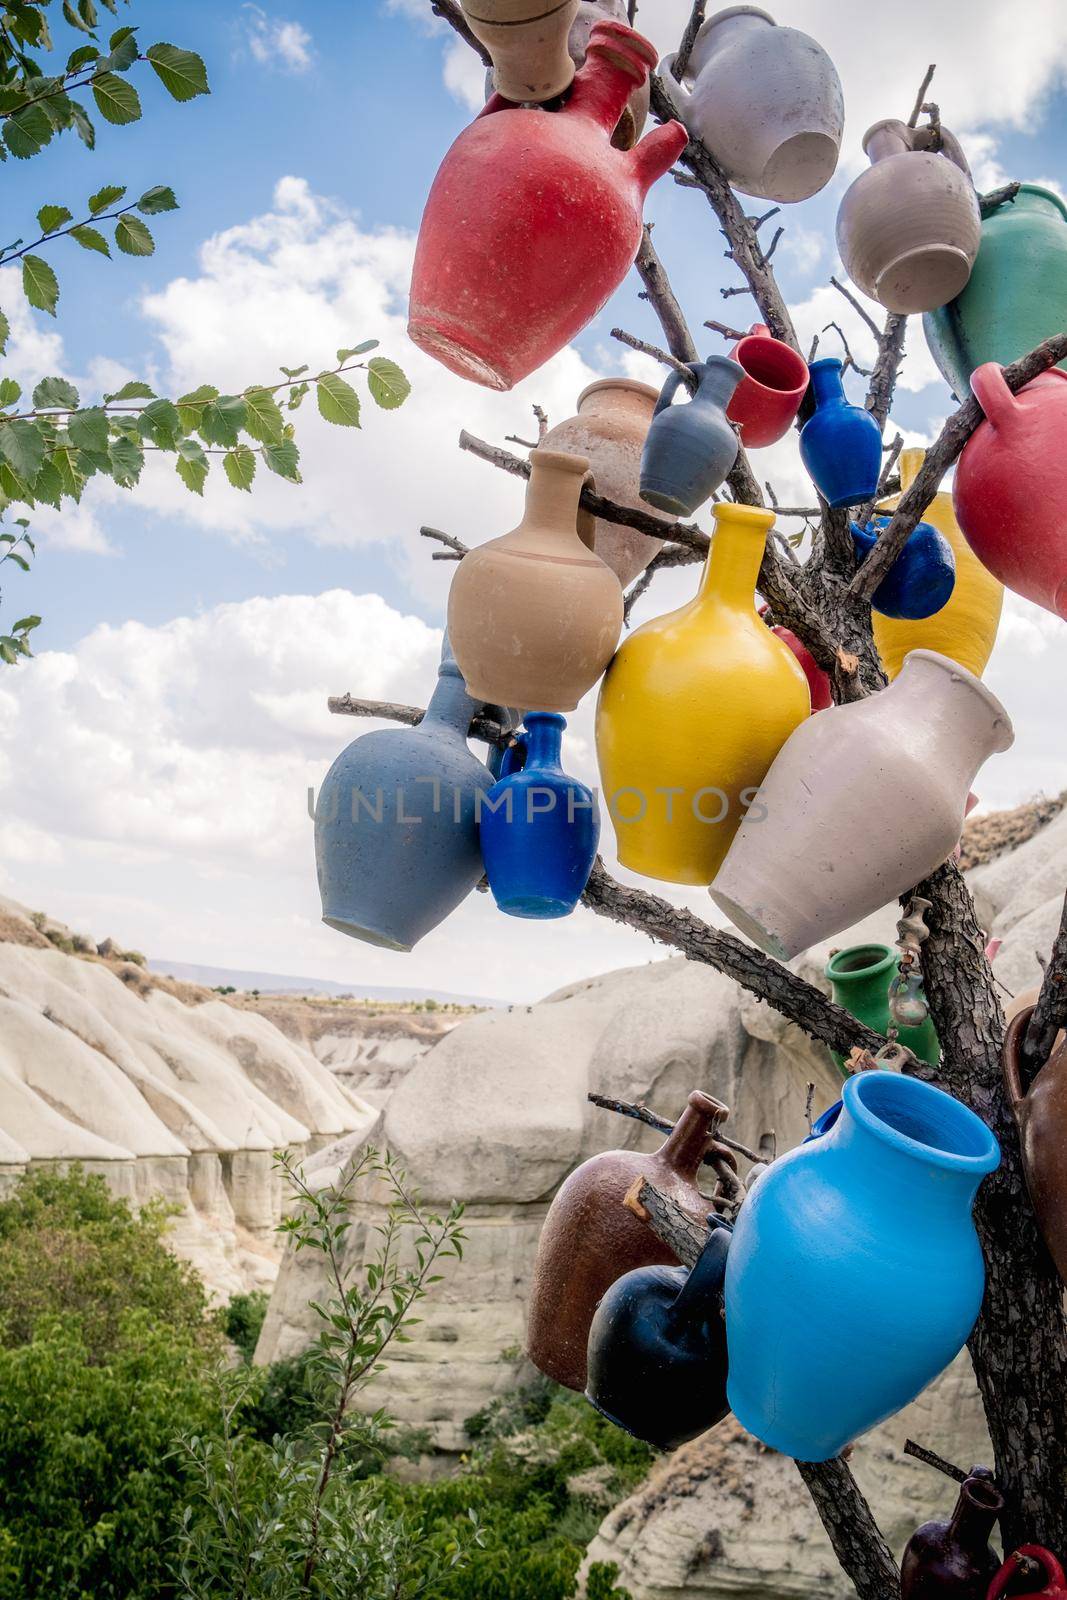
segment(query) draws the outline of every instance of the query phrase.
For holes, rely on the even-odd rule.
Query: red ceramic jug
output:
[[[802,357],[788,345],[774,338],[766,325],[756,324],[731,350],[730,357],[742,366],[746,374],[735,390],[727,410],[727,418],[739,426],[742,445],[749,449],[768,446],[783,438],[796,416],[809,384],[808,367]]]
[[[788,647],[796,657],[808,681],[812,713],[828,708],[833,702],[830,678],[817,664],[809,650],[792,630],[780,625],[775,625],[771,629]],[[760,609],[760,616],[765,618],[770,607],[763,605]]]
[[[1044,1570],[1047,1580],[1041,1589],[1029,1589],[1015,1600],[1067,1600],[1067,1580],[1062,1567],[1056,1557],[1039,1545],[1023,1545],[1005,1561],[991,1583],[987,1595],[987,1600],[1000,1600],[1019,1571],[1020,1557],[1025,1557],[1040,1564]]]
[[[986,363],[971,373],[971,387],[986,417],[968,441],[957,464],[953,493],[955,514],[968,543],[984,566],[1014,592],[1067,619],[1067,373],[1056,368],[1041,374],[1013,396],[997,363]]]
[[[408,331],[412,341],[458,374],[496,390],[507,390],[563,348],[598,312],[625,277],[640,246],[644,197],[650,185],[667,172],[689,141],[683,125],[673,121],[653,130],[629,152],[613,148],[610,138],[634,85],[644,83],[657,58],[654,45],[623,23],[608,20],[593,26],[584,66],[577,72],[567,103],[556,113],[516,106],[494,95],[475,121],[461,133],[446,156],[433,183],[420,227],[411,286]]]

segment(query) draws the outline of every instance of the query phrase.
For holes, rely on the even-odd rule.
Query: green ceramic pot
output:
[[[1001,205],[983,218],[980,248],[968,285],[956,299],[924,316],[925,333],[938,368],[958,398],[968,398],[970,373],[986,361],[1006,365],[1067,326],[1067,203],[1052,191],[1034,184],[1022,184],[1014,202]]]
[[[832,986],[833,1000],[879,1034],[885,1034],[890,1024],[888,997],[890,983],[897,969],[900,953],[885,944],[865,944],[839,950],[831,957],[824,971]],[[900,1027],[897,1036],[898,1042],[908,1048],[920,1059],[936,1066],[940,1057],[940,1045],[929,1017],[920,1027]],[[844,1070],[845,1058],[832,1051],[837,1066]]]

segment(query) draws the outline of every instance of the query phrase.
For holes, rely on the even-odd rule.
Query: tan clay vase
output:
[[[942,128],[940,150],[934,148],[935,133],[929,128],[911,128],[897,119],[883,119],[868,130],[863,145],[872,165],[847,189],[837,216],[837,242],[842,261],[857,287],[894,313],[919,313],[943,306],[963,290],[969,280],[982,235],[979,207],[963,150],[952,134]]]
[[[1048,1061],[1039,1070],[1027,1090],[1023,1089],[1022,1046],[1033,1008],[1020,1011],[1008,1025],[1002,1055],[1005,1086],[1019,1130],[1024,1173],[1037,1222],[1061,1278],[1067,1285],[1067,1047],[1060,1036]]]
[[[641,454],[659,392],[647,384],[623,378],[611,378],[591,383],[578,398],[577,414],[549,430],[540,447],[579,453],[588,457],[598,492],[619,504],[646,511],[639,494]],[[664,542],[598,518],[595,525],[595,551],[611,568],[625,588],[643,571]],[[677,520],[665,514],[665,520]]]
[[[623,600],[618,578],[595,552],[593,518],[579,515],[578,501],[589,464],[586,457],[540,448],[530,453],[531,471],[523,520],[515,530],[468,552],[457,568],[448,599],[448,629],[455,656],[472,697],[482,696],[476,685],[496,684],[487,701],[541,711],[569,712],[602,675],[614,652],[622,628]]]
[[[618,1150],[601,1153],[580,1165],[564,1182],[552,1202],[540,1236],[528,1311],[526,1352],[537,1367],[555,1381],[582,1392],[586,1385],[586,1356],[589,1331],[598,1302],[610,1286],[629,1271],[652,1265],[677,1265],[677,1258],[622,1202],[634,1179],[642,1176],[696,1218],[703,1220],[711,1207],[696,1185],[702,1159],[713,1142],[710,1130],[719,1107],[709,1096],[695,1090],[674,1128],[658,1151],[650,1154]]]
[[[505,99],[518,103],[547,101],[564,92],[573,80],[576,68],[568,48],[569,33],[578,11],[580,0],[461,0],[461,8],[472,33],[488,50],[492,58],[496,89]]]

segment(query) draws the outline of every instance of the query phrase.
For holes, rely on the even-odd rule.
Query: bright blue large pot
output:
[[[561,740],[567,721],[557,713],[530,712],[525,719],[525,731],[505,754],[500,778],[480,807],[482,853],[488,882],[499,909],[513,916],[548,920],[570,914],[585,887],[596,856],[600,827],[596,798],[589,788],[564,772],[561,765]]]
[[[970,1213],[979,1183],[1000,1164],[999,1146],[987,1126],[959,1101],[923,1081],[884,1071],[867,1071],[846,1080],[840,1115],[822,1119],[822,1133],[773,1163],[751,1191],[738,1216],[727,1264],[725,1303],[729,1358],[728,1402],[741,1424],[763,1443],[798,1460],[819,1462],[836,1456],[854,1439],[909,1404],[959,1352],[976,1322],[984,1290],[984,1264]]]
[[[805,467],[819,491],[831,507],[847,507],[875,499],[882,463],[882,435],[875,418],[863,408],[848,401],[843,387],[841,359],[826,358],[815,361],[809,368],[815,409],[801,431],[800,452]]]
[[[945,535],[931,523],[920,521],[909,536],[896,560],[871,597],[872,608],[883,616],[898,620],[923,620],[937,613],[947,604],[955,588],[956,566],[953,549]],[[874,547],[889,518],[880,516],[874,518],[862,529],[855,521],[850,524],[857,562],[862,563]]]

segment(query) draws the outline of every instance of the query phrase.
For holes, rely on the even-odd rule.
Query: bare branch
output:
[[[1065,897],[1059,928],[1045,969],[1040,991],[1023,1043],[1023,1057],[1032,1074],[1041,1068],[1050,1056],[1059,1030],[1067,1025],[1067,897]]]
[[[432,12],[450,24],[455,30],[475,51],[488,69],[494,65],[491,56],[487,49],[472,33],[457,0],[430,0],[430,7]]]
[[[904,1444],[904,1454],[934,1468],[959,1483],[963,1483],[969,1474],[947,1461],[942,1457],[909,1439]]]
[[[835,276],[831,276],[830,283],[847,301],[860,316],[876,339],[881,339],[881,333],[873,317],[846,285],[842,284]]]
[[[936,64],[930,64],[924,76],[914,106],[906,126],[913,128],[917,126],[919,116],[924,109],[924,103],[927,92],[936,70]]]
[[[853,367],[857,373],[863,376],[871,376],[871,369],[864,369],[857,363],[848,343],[847,337],[839,324],[835,321],[830,321],[822,330],[823,334],[831,329],[836,331],[840,339],[845,352],[845,370],[849,366]]]
[[[549,428],[549,420],[546,412],[540,405],[535,403],[532,407],[533,412],[538,424],[538,444],[542,443]]]
[[[978,197],[981,214],[984,217],[1004,204],[1013,203],[1021,187],[1020,182],[1015,181]]]
[[[682,82],[698,32],[704,20],[707,0],[694,0],[692,11],[681,41],[672,70],[676,80]]]
[[[683,362],[698,360],[698,353],[679,303],[674,295],[666,272],[652,242],[650,224],[645,224],[635,264],[644,285],[645,296],[656,312],[669,348],[673,356]]]
[[[673,1131],[674,1124],[656,1114],[641,1102],[632,1103],[618,1100],[591,1092],[586,1095],[589,1102],[601,1108],[641,1122],[667,1134]],[[740,1154],[752,1164],[762,1164],[765,1160],[764,1156],[753,1151],[746,1146],[726,1136],[719,1125],[715,1130],[715,1140],[731,1151]],[[714,1160],[707,1155],[703,1159],[705,1165],[714,1166]]]
[[[719,333],[725,338],[736,342],[747,336],[747,331],[735,329],[724,324],[713,320],[706,320],[702,326]]]
[[[625,593],[624,600],[624,622],[629,623],[633,608],[637,602],[649,589],[657,573],[665,569],[695,563],[704,559],[700,552],[682,546],[668,545],[659,551]]]
[[[393,721],[409,726],[418,726],[425,714],[424,708],[402,704],[359,699],[347,694],[329,697],[327,704],[330,712],[336,714]],[[511,733],[493,719],[480,714],[472,719],[468,735],[494,745],[506,746],[511,740]]]
[[[649,355],[679,374],[690,392],[695,392],[697,385],[696,377],[686,364],[668,352],[617,327],[611,330],[611,336],[633,349]]]

